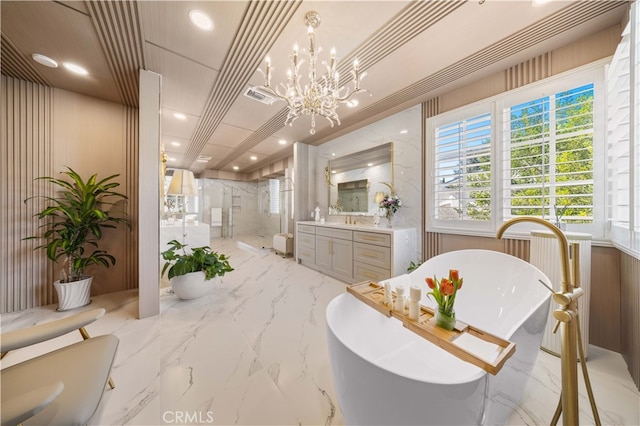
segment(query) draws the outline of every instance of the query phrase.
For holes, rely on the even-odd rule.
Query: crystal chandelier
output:
[[[352,96],[365,90],[360,88],[360,81],[367,73],[360,73],[358,60],[354,59],[353,68],[351,72],[353,88],[340,87],[335,48],[331,50],[329,63],[321,62],[326,68],[326,73],[319,78],[316,72],[317,55],[323,50],[320,46],[316,46],[314,31],[320,24],[320,15],[314,11],[305,13],[304,20],[305,24],[308,28],[309,49],[306,53],[309,59],[308,82],[302,86],[300,80],[300,67],[305,61],[299,58],[299,50],[296,44],[293,49],[293,53],[290,57],[292,68],[288,70],[286,85],[282,83],[274,89],[271,85],[271,66],[270,57],[266,58],[265,71],[259,70],[264,76],[265,84],[259,88],[276,98],[287,102],[289,110],[285,123],[291,126],[296,119],[303,115],[311,115],[311,126],[310,133],[315,135],[315,119],[316,115],[327,118],[332,128],[335,124],[341,125],[336,109],[342,103],[347,103]]]

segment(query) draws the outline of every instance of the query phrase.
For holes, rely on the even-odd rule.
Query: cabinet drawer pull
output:
[[[367,252],[363,252],[362,255],[363,257],[372,258],[377,258],[379,257],[377,253]]]
[[[368,272],[363,272],[362,275],[368,278],[376,279],[378,278],[377,274],[372,273]]]

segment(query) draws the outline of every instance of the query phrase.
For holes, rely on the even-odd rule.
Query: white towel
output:
[[[211,226],[214,227],[218,227],[222,226],[222,208],[211,208]]]

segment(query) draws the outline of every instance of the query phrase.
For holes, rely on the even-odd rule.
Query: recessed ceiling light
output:
[[[354,99],[352,100],[347,101],[347,106],[352,108],[358,106],[359,102],[359,101]]]
[[[532,5],[535,6],[540,6],[547,3],[551,1],[552,0],[532,0]]]
[[[186,115],[185,115],[181,113],[174,113],[173,116],[178,119],[183,120],[187,119],[186,118]]]
[[[237,166],[233,166],[233,168],[232,166],[233,170],[237,171],[238,169],[239,171],[239,167]]]
[[[332,170],[331,173],[334,174],[336,173],[336,170]]]
[[[286,140],[282,139],[280,141],[279,139],[279,143],[280,145],[284,145],[288,142]]]
[[[170,161],[176,161],[176,158],[170,157],[167,159]]]
[[[180,143],[176,141],[172,141],[171,144],[173,146],[178,146],[182,145]]]
[[[64,62],[63,65],[66,69],[70,71],[79,75],[87,75],[89,74],[87,70],[79,65],[67,62]]]
[[[192,10],[189,12],[189,16],[192,23],[199,28],[205,31],[212,31],[214,26],[212,21],[210,17],[203,12],[199,10]]]
[[[404,129],[400,131],[400,134],[407,134],[408,132],[408,130],[406,129]]]
[[[373,163],[367,163],[368,168],[369,167],[372,167],[373,165]]]
[[[257,160],[257,156],[253,155],[249,158],[254,161]]]
[[[57,68],[58,67],[58,63],[54,60],[45,55],[34,53],[32,56],[33,60],[41,64],[42,65],[53,68]]]
[[[334,153],[331,154],[334,158],[336,154]]]

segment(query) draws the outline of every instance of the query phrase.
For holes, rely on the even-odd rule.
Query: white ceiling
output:
[[[137,68],[147,69],[162,75],[162,142],[171,160],[168,167],[189,168],[199,173],[206,169],[228,171],[237,165],[240,174],[251,172],[291,154],[294,140],[319,145],[371,121],[371,117],[384,117],[429,98],[444,90],[500,67],[504,68],[622,21],[626,10],[625,1],[554,1],[535,8],[530,1],[398,1],[133,1],[129,2],[23,1],[2,1],[2,74],[137,107]],[[262,74],[256,71],[268,54],[272,60],[274,85],[284,80],[293,44],[307,45],[303,15],[312,9],[320,13],[322,22],[315,35],[326,60],[329,50],[335,46],[345,77],[355,56],[367,74],[361,85],[371,93],[358,95],[359,104],[357,108],[339,107],[342,125],[331,129],[325,119],[317,120],[318,133],[309,135],[309,117],[300,118],[290,127],[282,126],[286,113],[282,101],[267,106],[241,95],[251,85],[262,85]],[[30,59],[33,53],[45,54],[59,61],[74,61],[88,68],[90,76],[76,77],[61,69],[46,68]],[[190,23],[188,14],[190,10],[200,9],[214,19],[214,31],[204,32]],[[201,155],[213,157],[205,164],[194,161]],[[173,115],[177,111],[187,117],[179,121]]]

